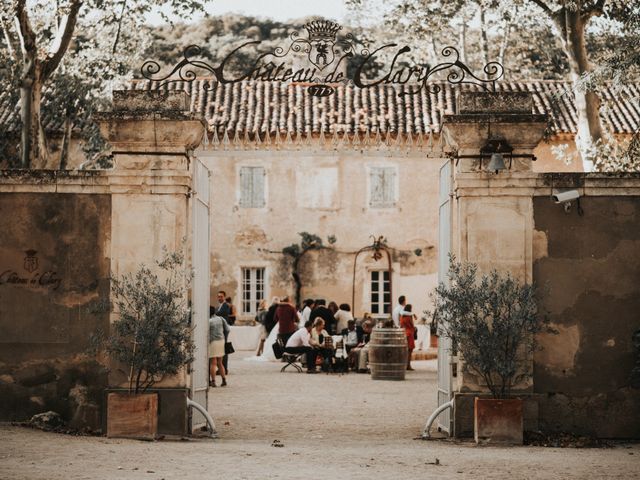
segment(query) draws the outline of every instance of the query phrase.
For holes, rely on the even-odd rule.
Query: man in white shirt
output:
[[[404,307],[406,304],[406,297],[403,295],[398,298],[398,305],[393,309],[392,314],[392,318],[395,326],[398,327],[400,326],[400,317],[403,313],[404,311]]]
[[[286,344],[284,349],[285,353],[296,354],[306,354],[307,373],[316,373],[315,366],[315,361],[316,355],[313,354],[314,350],[309,343],[311,329],[314,322],[310,321],[305,322],[304,327],[299,329],[291,335]]]

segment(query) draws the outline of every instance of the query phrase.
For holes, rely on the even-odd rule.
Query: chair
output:
[[[282,360],[287,363],[281,368],[280,373],[284,372],[289,366],[293,366],[299,373],[303,373],[303,368],[297,363],[301,361],[300,360],[303,353],[290,353],[284,352],[284,344],[281,338],[277,338],[276,342],[283,351]]]

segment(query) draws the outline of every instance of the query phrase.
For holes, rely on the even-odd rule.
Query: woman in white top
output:
[[[351,309],[349,304],[344,303],[339,306],[339,310],[336,312],[334,316],[337,322],[336,329],[336,334],[342,334],[343,330],[347,328],[349,320],[353,320],[353,316],[351,313]]]

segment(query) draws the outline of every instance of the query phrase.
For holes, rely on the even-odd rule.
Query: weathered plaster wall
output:
[[[401,251],[394,254],[393,298],[405,293],[419,315],[428,305],[428,294],[437,282],[438,170],[443,160],[429,157],[417,150],[409,154],[405,151],[393,152],[315,152],[311,150],[275,151],[266,150],[253,152],[233,151],[197,152],[211,171],[212,237],[211,241],[212,303],[217,289],[224,289],[239,304],[241,267],[267,267],[267,297],[294,293],[294,285],[286,262],[280,253],[268,253],[264,250],[280,252],[282,248],[300,241],[299,232],[306,231],[320,236],[326,244],[327,235],[336,235],[335,251],[313,252],[302,261],[303,297],[322,298],[351,304],[354,252],[372,243],[371,235],[385,235],[389,245]],[[393,208],[370,208],[369,203],[368,169],[372,166],[397,166],[397,202]],[[266,206],[262,208],[244,208],[239,205],[239,170],[241,166],[263,166],[266,172]],[[371,253],[359,256],[357,269],[355,311],[357,315],[370,310],[368,278],[369,269],[386,269],[386,259],[375,262],[367,260]],[[422,249],[422,256],[417,256],[412,252],[417,248]]]
[[[533,276],[537,284],[548,289],[542,301],[558,334],[541,336],[542,350],[536,354],[534,366],[534,390],[540,394],[540,427],[549,431],[569,431],[604,437],[640,437],[640,391],[629,387],[630,373],[635,361],[630,337],[640,326],[640,197],[595,197],[583,196],[580,200],[585,216],[579,216],[575,210],[566,215],[562,207],[551,202],[548,197],[535,197],[534,202],[534,253]]]
[[[111,227],[111,200],[109,195],[47,193],[47,179],[43,178],[42,193],[0,193],[0,420],[23,420],[36,413],[48,410],[58,411],[75,425],[99,426],[99,409],[107,379],[105,371],[88,353],[89,335],[99,329],[107,331],[109,322],[108,298],[109,292],[109,258]]]

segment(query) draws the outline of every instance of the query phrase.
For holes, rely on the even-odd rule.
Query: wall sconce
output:
[[[513,158],[529,158],[533,161],[537,160],[534,154],[513,154],[513,148],[506,140],[498,138],[493,138],[488,140],[486,144],[481,148],[478,155],[456,155],[456,166],[460,158],[479,159],[481,171],[482,170],[483,160],[488,160],[486,170],[496,174],[507,168],[505,162],[505,156],[509,161],[508,168],[511,169]]]

